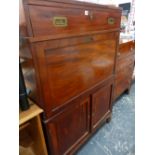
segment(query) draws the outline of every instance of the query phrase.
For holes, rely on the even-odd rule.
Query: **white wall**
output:
[[[78,0],[81,1],[90,2],[94,3],[103,4],[113,4],[117,5],[123,3],[132,2],[132,0]]]

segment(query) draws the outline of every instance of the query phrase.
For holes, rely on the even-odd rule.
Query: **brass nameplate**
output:
[[[115,24],[115,19],[113,17],[109,17],[108,20],[108,24],[111,25]]]
[[[58,16],[60,17],[54,17],[53,20],[53,25],[56,27],[64,27],[68,26],[67,18],[66,17],[62,17]]]

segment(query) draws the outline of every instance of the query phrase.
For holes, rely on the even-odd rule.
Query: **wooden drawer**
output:
[[[33,35],[36,36],[48,35],[63,34],[67,34],[83,32],[89,31],[100,30],[106,30],[110,29],[119,28],[120,26],[120,11],[114,11],[116,12],[106,9],[95,10],[92,8],[87,7],[85,8],[81,8],[81,6],[76,6],[71,7],[66,5],[66,7],[64,7],[61,3],[61,6],[56,3],[52,2],[47,2],[50,3],[50,6],[44,6],[38,5],[40,6],[31,5],[29,6],[30,18],[32,26]]]
[[[94,129],[98,127],[101,123],[102,121],[106,119],[108,115],[111,111],[111,102],[110,98],[111,100],[112,85],[107,85],[109,86],[104,86],[104,87],[99,89],[97,92],[92,95],[92,129]]]
[[[115,99],[122,93],[127,89],[128,89],[131,83],[132,77],[134,66],[134,64],[130,64],[132,65],[127,66],[123,69],[119,71],[116,73],[115,84],[114,93],[114,97]]]
[[[75,106],[69,107],[59,114],[48,123],[47,126],[49,134],[50,143],[52,148],[52,154],[55,155],[66,155],[73,154],[72,152],[73,148],[74,150],[76,145],[80,143],[88,136],[90,129],[90,120],[89,99],[85,99],[85,100],[77,102]]]
[[[128,41],[130,42],[122,43],[119,45],[119,51],[117,56],[120,57],[118,58],[124,57],[130,54],[134,53],[135,49],[135,42],[133,41]]]
[[[134,64],[135,59],[135,55],[134,54],[127,57],[121,59],[117,59],[116,66],[116,72],[117,72],[129,66],[131,66],[131,64]]]

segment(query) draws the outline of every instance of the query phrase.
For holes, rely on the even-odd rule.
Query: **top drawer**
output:
[[[135,42],[133,41],[127,41],[129,42],[122,43],[119,45],[119,49],[118,56],[120,57],[123,56],[121,57],[125,56],[130,55],[128,54],[134,53],[135,49]]]
[[[79,33],[88,31],[101,30],[106,30],[110,29],[119,28],[120,26],[120,20],[121,12],[115,11],[109,9],[108,11],[103,9],[97,10],[92,10],[94,9],[88,7],[88,9],[82,8],[73,8],[69,7],[67,8],[59,7],[45,6],[41,6],[29,5],[29,11],[33,34],[34,36],[51,35],[58,34]]]

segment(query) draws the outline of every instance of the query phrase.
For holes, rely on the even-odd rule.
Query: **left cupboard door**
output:
[[[66,109],[58,115],[55,117],[48,123],[47,124],[48,131],[50,139],[51,146],[53,150],[53,154],[56,155],[72,154],[72,152],[78,148],[82,142],[86,140],[86,139],[89,135],[90,127],[90,108],[89,110],[90,104],[89,98],[88,98],[81,101],[79,101],[70,107]]]

